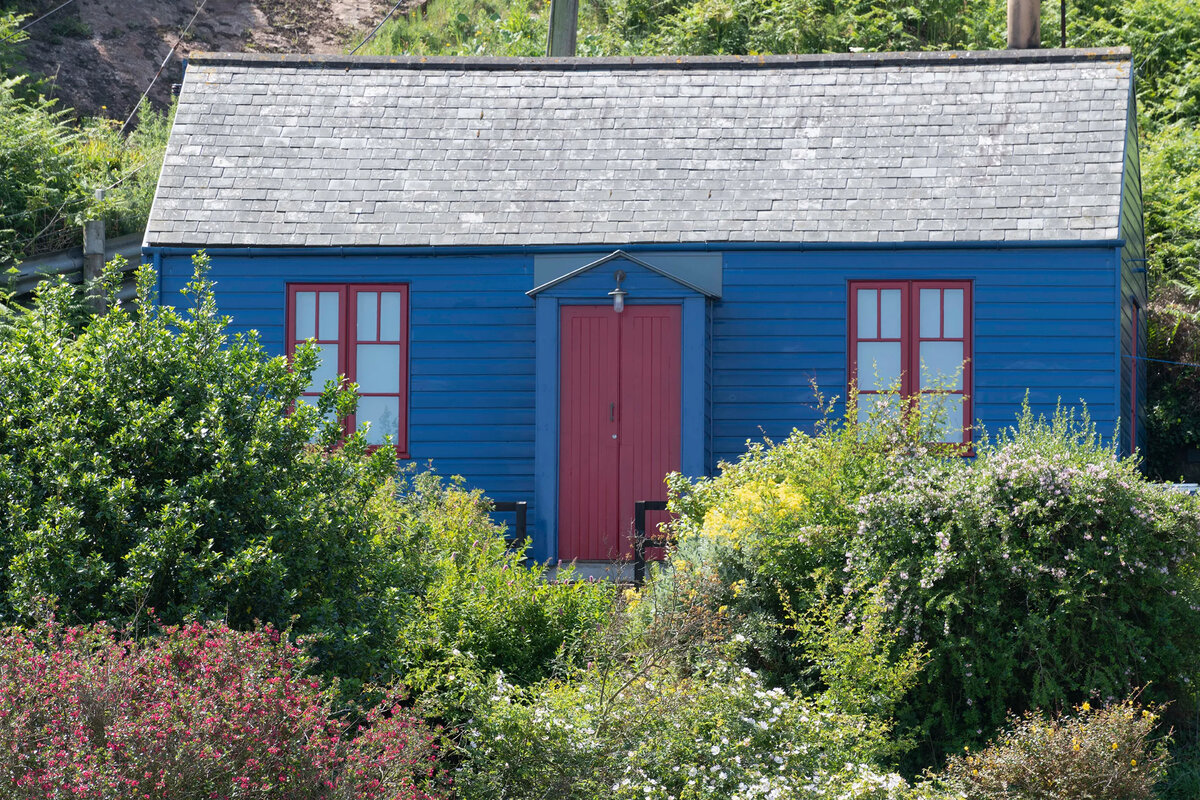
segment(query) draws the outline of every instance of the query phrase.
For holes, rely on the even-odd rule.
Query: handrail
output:
[[[511,548],[524,545],[527,540],[527,501],[492,501],[492,511],[504,513],[511,512],[515,513],[515,520],[513,528],[513,535],[505,537],[506,544]]]
[[[645,547],[666,547],[668,543],[666,539],[646,539],[646,511],[666,511],[668,505],[667,501],[636,501],[635,505],[634,558],[634,584],[639,587],[644,584],[646,566]]]

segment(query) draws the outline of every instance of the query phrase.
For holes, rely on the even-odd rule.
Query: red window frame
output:
[[[939,394],[957,394],[963,396],[963,445],[969,449],[972,439],[973,403],[971,394],[973,385],[973,283],[969,281],[922,280],[918,281],[876,280],[857,280],[848,282],[848,343],[847,356],[849,385],[854,385],[858,374],[857,354],[859,342],[901,342],[901,396],[914,400],[922,394],[919,371],[921,343],[933,341],[960,341],[963,346],[963,364],[960,390],[935,392]],[[882,302],[876,299],[876,338],[858,337],[858,290],[900,290],[900,337],[884,337],[882,326]],[[922,290],[941,290],[938,336],[921,336],[920,296]],[[951,337],[945,335],[944,293],[946,289],[963,291],[963,328],[961,336]],[[877,390],[858,388],[859,397],[884,393]]]
[[[400,294],[400,340],[363,340],[372,344],[399,345],[399,393],[360,393],[361,396],[397,397],[399,410],[395,448],[398,458],[409,458],[408,418],[409,414],[409,285],[401,283],[288,283],[287,290],[285,342],[288,359],[294,355],[297,345],[304,342],[296,337],[296,295],[302,292],[337,293],[339,310],[338,339],[312,339],[315,344],[338,344],[338,374],[348,382],[357,382],[357,347],[359,343],[357,319],[358,294],[367,292]],[[357,412],[348,417],[345,426],[348,434],[358,427]],[[314,334],[320,335],[320,302],[318,293]],[[376,332],[379,334],[381,297],[376,298]],[[321,391],[305,391],[304,397],[318,397]]]

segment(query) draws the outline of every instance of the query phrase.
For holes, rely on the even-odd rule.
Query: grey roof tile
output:
[[[669,59],[413,59],[199,55],[190,59],[146,237],[147,245],[449,245],[736,241],[976,241],[1117,238],[1130,68],[1126,51],[1037,51],[1018,53],[931,53]]]

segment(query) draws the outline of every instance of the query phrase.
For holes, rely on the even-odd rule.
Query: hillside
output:
[[[46,78],[49,92],[81,115],[125,119],[196,10],[199,0],[76,0],[29,29],[29,40],[22,46],[23,70]],[[384,0],[207,0],[177,51],[183,56],[194,50],[218,50],[274,52],[341,52],[356,31],[377,21],[391,4]],[[149,95],[158,108],[167,105],[172,84],[179,82],[182,72],[181,59],[172,58]],[[29,21],[61,4],[61,0],[25,1],[7,6],[30,15]]]

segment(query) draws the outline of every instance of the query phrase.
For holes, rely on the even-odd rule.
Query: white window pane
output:
[[[336,379],[339,373],[338,365],[339,357],[339,346],[335,344],[326,344],[319,346],[319,364],[312,376],[312,380],[309,391],[321,391],[327,381]]]
[[[964,441],[963,420],[964,399],[962,395],[954,394],[923,395],[920,402],[921,414],[926,421],[933,423],[938,434],[938,441],[950,443],[960,443]]]
[[[295,296],[295,340],[303,341],[315,337],[316,299],[316,294],[312,292],[298,292]]]
[[[357,368],[356,380],[362,393],[391,393],[400,391],[400,345],[359,345],[356,352]]]
[[[959,390],[962,386],[963,348],[962,342],[929,341],[920,343],[921,377],[921,389]]]
[[[356,415],[357,422],[360,427],[365,423],[370,423],[370,429],[367,434],[367,443],[375,445],[384,444],[385,436],[390,436],[393,444],[398,441],[399,423],[399,397],[363,397],[359,399]]]
[[[339,340],[339,295],[335,292],[320,292],[319,297],[319,340]]]
[[[380,340],[400,341],[401,336],[401,294],[397,292],[384,292],[381,297],[380,320]]]
[[[863,339],[873,339],[878,338],[877,327],[877,290],[867,289],[858,289],[857,294],[857,337]]]
[[[944,336],[948,338],[958,338],[963,336],[964,308],[964,291],[960,289],[946,289],[944,293]]]
[[[377,292],[358,292],[356,308],[357,312],[356,334],[359,341],[377,341]]]
[[[859,342],[857,353],[857,384],[860,389],[885,391],[898,385],[901,375],[901,342]]]
[[[887,289],[880,292],[881,301],[880,316],[881,338],[901,338],[901,291],[897,289]]]
[[[937,289],[921,289],[919,298],[920,312],[920,336],[924,338],[941,338],[941,314],[941,291]]]

